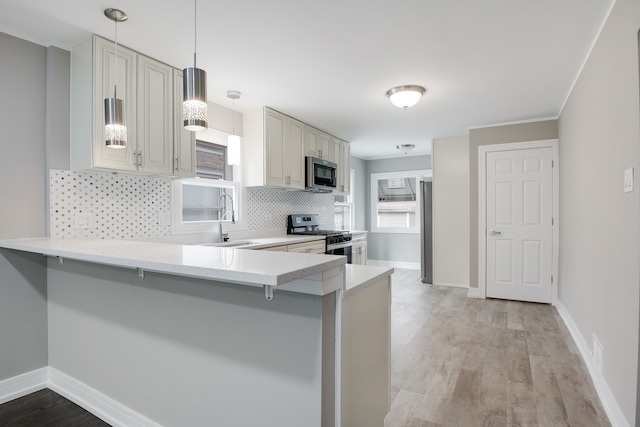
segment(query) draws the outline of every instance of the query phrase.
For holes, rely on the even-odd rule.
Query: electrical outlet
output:
[[[92,215],[87,213],[75,213],[74,218],[74,224],[76,229],[89,229],[94,228],[94,223]]]
[[[624,192],[632,192],[633,190],[634,176],[634,170],[633,168],[629,168],[624,171]]]
[[[170,213],[167,211],[161,211],[163,212],[158,212],[158,221],[159,225],[164,226],[169,226],[170,224]]]

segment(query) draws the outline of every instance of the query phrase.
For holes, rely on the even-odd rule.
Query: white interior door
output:
[[[552,169],[553,151],[550,147],[543,148],[490,152],[486,153],[486,297],[548,303],[552,302],[553,231],[552,225],[553,207],[553,173]]]

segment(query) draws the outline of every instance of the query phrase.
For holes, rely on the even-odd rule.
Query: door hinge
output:
[[[555,277],[551,276],[551,281],[552,285],[554,282],[554,278]]]
[[[552,160],[552,168],[556,167],[553,165],[555,165],[555,161]]]
[[[552,222],[551,220],[552,223],[552,227],[554,224],[554,219],[552,216]]]

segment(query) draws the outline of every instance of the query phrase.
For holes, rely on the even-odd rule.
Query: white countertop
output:
[[[277,286],[346,264],[345,257],[320,254],[303,254],[266,251],[245,250],[207,246],[119,240],[50,238],[25,238],[23,239],[0,240],[0,248],[5,248],[95,263],[205,279],[259,286],[264,285]],[[279,237],[272,239],[262,239],[264,246],[294,242],[290,238]],[[295,242],[300,242],[299,237]]]
[[[394,272],[393,268],[363,265],[347,264],[346,267],[346,279],[343,297],[344,298],[348,297],[360,291],[365,289],[369,286],[390,275]]]

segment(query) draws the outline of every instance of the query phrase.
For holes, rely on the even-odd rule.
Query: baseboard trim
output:
[[[49,388],[59,394],[70,400],[113,426],[134,427],[161,427],[161,425],[151,420],[104,394],[82,382],[53,368],[49,367]]]
[[[469,288],[469,286],[465,284],[449,283],[444,283],[440,282],[436,283],[434,281],[433,285],[440,286],[448,287],[463,288]]]
[[[0,404],[5,403],[43,389],[48,388],[66,398],[85,409],[94,415],[115,427],[162,427],[160,425],[93,388],[51,367],[45,367],[0,381]]]
[[[606,380],[598,372],[590,356],[590,350],[588,345],[568,311],[559,300],[555,307],[570,333],[586,365],[604,409],[613,427],[630,427],[630,426],[607,384]]]
[[[418,270],[422,269],[420,263],[396,261],[379,260],[375,260],[367,259],[367,265],[387,267],[394,268],[407,269]]]
[[[468,298],[484,299],[485,297],[482,295],[481,294],[479,288],[475,287],[469,287],[468,290],[468,295],[467,293]]]
[[[2,404],[27,395],[40,390],[47,388],[48,378],[48,367],[44,367],[23,374],[0,381],[0,404]]]

